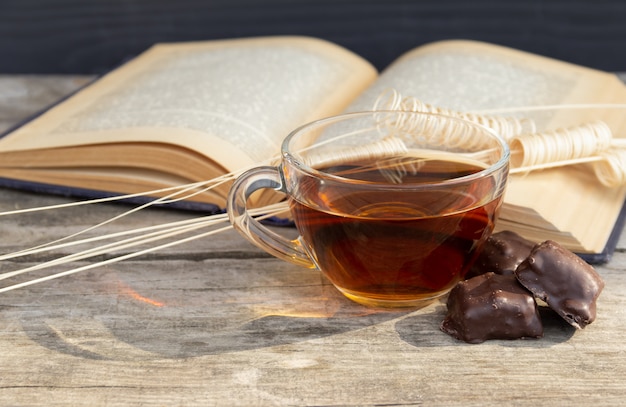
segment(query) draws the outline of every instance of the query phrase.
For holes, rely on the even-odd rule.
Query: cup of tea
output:
[[[507,143],[491,130],[464,119],[428,113],[393,111],[370,111],[345,114],[316,121],[295,129],[282,143],[280,163],[276,166],[262,166],[243,173],[231,187],[227,209],[231,223],[245,238],[275,256],[299,265],[320,270],[337,289],[350,299],[362,304],[379,307],[420,307],[447,293],[466,273],[494,228],[508,177],[509,151]],[[299,236],[292,240],[276,233],[251,216],[247,207],[250,195],[264,187],[284,192]]]

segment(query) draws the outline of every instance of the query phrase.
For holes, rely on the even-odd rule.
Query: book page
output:
[[[32,122],[0,140],[0,151],[6,151],[117,142],[169,142],[197,151],[231,170],[262,162],[279,153],[281,141],[294,128],[306,122],[340,111],[376,78],[377,72],[369,63],[348,51],[330,43],[306,37],[269,37],[263,38],[158,45],[104,77]]]
[[[379,80],[351,105],[348,110],[371,110],[376,99],[388,88],[394,88],[404,96],[414,97],[425,103],[444,108],[460,111],[479,111],[487,109],[586,103],[626,103],[626,92],[621,81],[614,75],[502,47],[469,41],[446,41],[420,47],[403,55],[380,75]],[[572,234],[580,243],[579,251],[598,252],[602,250],[626,197],[626,188],[609,188],[603,186],[588,172],[581,175],[581,168],[570,167],[511,176],[500,218],[503,224],[523,223]],[[546,111],[522,111],[505,115],[531,118],[536,122],[538,131],[574,125],[597,119],[605,121],[611,128],[615,137],[626,136],[626,128],[623,111],[603,108],[589,109],[562,109]],[[528,237],[535,240],[543,237],[540,232]],[[520,222],[522,212],[526,217]]]
[[[465,112],[493,109],[578,103],[609,102],[623,96],[623,86],[615,86],[622,83],[614,75],[519,51],[484,43],[469,41],[443,41],[420,47],[403,55],[381,73],[379,79],[350,106],[348,110],[371,110],[373,103],[384,90],[391,88],[397,89],[404,96],[414,97],[434,106]],[[509,115],[533,118],[541,130],[567,124],[566,121],[579,121],[581,111],[556,111],[523,111]],[[600,111],[595,113],[606,114],[606,111]]]

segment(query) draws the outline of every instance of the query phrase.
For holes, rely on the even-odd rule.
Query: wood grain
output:
[[[105,405],[109,406],[172,405],[323,405],[534,406],[539,405],[620,406],[626,396],[626,306],[626,242],[622,239],[611,262],[597,268],[607,283],[598,305],[598,320],[583,330],[575,330],[550,313],[545,315],[545,338],[538,340],[492,341],[473,346],[458,341],[438,330],[446,308],[440,301],[413,312],[383,312],[360,307],[343,298],[317,273],[269,257],[230,231],[213,238],[88,271],[0,295],[0,405]],[[81,229],[126,210],[119,205],[104,205],[0,218],[0,253],[5,253],[28,244],[53,239]],[[99,233],[189,217],[189,213],[161,210],[145,210],[119,224],[106,225]],[[0,210],[64,202],[63,198],[2,189],[0,193]],[[28,81],[17,78],[26,100],[48,86],[42,77]],[[0,272],[43,261],[45,257],[0,262]],[[5,123],[10,122],[10,107],[15,105],[15,120],[20,120],[24,105],[4,102]],[[78,83],[74,77],[65,77],[67,90]],[[2,76],[0,84],[11,79]]]
[[[179,0],[174,2],[165,0],[8,0],[0,3],[0,73],[63,73],[102,74],[157,42],[167,42],[267,35],[309,35],[327,39],[342,45],[363,56],[379,68],[385,67],[401,53],[416,46],[441,39],[462,38],[486,41],[509,46],[596,68],[613,71],[626,67],[626,55],[623,51],[626,37],[626,3],[620,0],[605,0],[600,3],[583,0],[524,0],[487,1],[441,0],[434,2],[406,0],[300,0],[296,1],[276,0]]]

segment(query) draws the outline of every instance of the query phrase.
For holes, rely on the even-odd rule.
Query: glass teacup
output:
[[[448,292],[466,273],[494,228],[508,177],[509,151],[507,144],[491,130],[463,119],[427,113],[391,111],[377,111],[344,114],[310,123],[293,131],[283,142],[281,161],[277,167],[259,167],[242,174],[232,187],[228,201],[228,211],[231,222],[242,235],[276,257],[307,267],[318,269],[348,298],[366,305],[384,307],[416,307],[424,305]],[[253,218],[246,209],[248,197],[261,188],[272,188],[286,193],[293,219],[300,236],[293,241],[278,235]]]

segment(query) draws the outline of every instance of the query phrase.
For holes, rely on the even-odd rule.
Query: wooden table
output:
[[[543,340],[490,341],[476,346],[460,342],[438,330],[446,308],[441,301],[414,312],[384,312],[363,308],[341,297],[318,273],[279,261],[256,249],[231,230],[175,247],[0,294],[0,405],[329,405],[402,405],[483,406],[526,405],[609,406],[624,405],[626,398],[626,242],[623,237],[611,262],[597,268],[607,283],[598,303],[598,320],[579,332],[555,318],[547,321]],[[0,254],[79,231],[131,208],[123,205],[102,204],[0,218]],[[34,77],[0,76],[0,126],[5,128],[89,79],[82,77]],[[89,233],[95,235],[151,224],[185,219],[198,215],[150,208]],[[66,202],[64,198],[0,189],[0,211]],[[0,263],[0,271],[22,268],[77,249],[67,248]],[[106,254],[95,259],[49,269],[54,273],[112,257]]]

